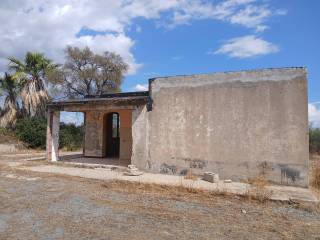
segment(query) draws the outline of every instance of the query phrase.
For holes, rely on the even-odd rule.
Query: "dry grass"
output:
[[[177,186],[173,186],[153,184],[134,182],[125,181],[117,180],[105,182],[101,184],[102,187],[112,191],[125,192],[131,194],[140,194],[155,195],[172,199],[182,199],[188,201],[192,199],[198,201],[210,203],[215,202],[213,201],[219,197],[223,197],[238,198],[240,196],[227,194],[226,192],[222,191],[213,192],[195,188],[193,186],[191,181],[190,185],[183,185],[181,184]]]
[[[241,195],[233,194],[229,193],[223,188],[216,191],[207,191],[202,189],[198,189],[193,187],[192,182],[190,182],[190,186],[181,184],[177,186],[173,186],[153,184],[136,182],[133,182],[118,180],[111,181],[105,182],[101,184],[102,187],[112,191],[125,192],[131,194],[146,194],[157,195],[162,197],[166,197],[172,199],[182,199],[188,201],[192,199],[197,201],[206,202],[210,204],[219,198],[248,200],[259,203],[269,200],[264,193],[264,195],[259,192],[259,194],[250,193],[250,197]]]
[[[311,154],[310,157],[310,166],[309,170],[310,180],[310,186],[311,186],[313,191],[317,196],[320,200],[320,155],[316,154]]]
[[[257,200],[262,203],[264,203],[268,200],[269,200],[272,194],[272,190],[271,192],[267,187],[269,184],[265,177],[263,176],[256,176],[258,177],[248,179],[248,181],[247,181],[251,186],[247,191],[246,195],[244,196],[250,200],[253,199]]]
[[[320,190],[320,167],[315,167],[313,170],[312,182],[312,186],[319,190]]]
[[[263,175],[261,175],[253,178],[249,178],[247,181],[247,183],[248,183],[254,186],[261,187],[265,187],[270,184],[268,182],[266,179]]]
[[[29,232],[28,239],[46,238],[52,229],[60,228],[65,229],[62,238],[69,239],[104,239],[107,235],[112,239],[116,238],[137,239],[149,239],[155,236],[160,239],[300,239],[315,239],[319,234],[319,218],[308,212],[294,211],[285,203],[274,202],[267,205],[263,205],[256,201],[250,202],[242,201],[242,198],[233,196],[229,198],[224,197],[196,189],[197,194],[191,193],[181,186],[174,187],[121,181],[104,182],[100,180],[82,179],[78,177],[51,175],[36,183],[29,183],[12,180],[2,181],[0,188],[4,191],[2,197],[11,196],[10,201],[5,201],[2,205],[1,211],[12,216],[9,223],[10,229],[1,239],[23,239],[24,234]],[[31,217],[26,221],[20,217],[25,215],[26,210],[38,218]],[[42,221],[35,234],[30,230],[38,223],[38,219]],[[32,200],[26,193],[32,191]],[[145,231],[138,231],[145,228]]]
[[[111,190],[118,190],[131,193],[139,193],[143,192],[148,193],[158,193],[161,195],[172,195],[184,193],[205,193],[206,191],[199,189],[193,189],[191,192],[189,187],[181,185],[175,186],[162,185],[149,183],[133,182],[128,181],[114,180],[115,181],[110,181],[103,183],[102,182],[102,186]]]
[[[197,176],[194,175],[192,171],[192,169],[189,169],[187,172],[186,176],[185,174],[185,179],[193,180],[197,180],[198,179]]]
[[[320,212],[320,203],[312,203],[304,202],[290,201],[289,203],[291,206],[292,204],[294,208],[302,210],[306,212],[312,213],[316,213],[319,214]]]

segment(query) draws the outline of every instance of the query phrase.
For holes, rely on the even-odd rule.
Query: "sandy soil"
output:
[[[236,196],[228,196],[197,192],[190,192],[186,189],[165,187],[135,183],[117,182],[108,182],[48,174],[18,171],[2,165],[0,175],[0,239],[146,239],[309,239],[320,239],[320,215],[318,206],[308,206],[303,204],[272,202],[261,203]]]

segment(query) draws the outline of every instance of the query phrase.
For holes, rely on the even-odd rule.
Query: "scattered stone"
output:
[[[143,172],[138,170],[138,168],[134,165],[128,165],[127,171],[123,173],[125,174],[123,175],[130,176],[138,176],[143,174]]]
[[[243,209],[240,211],[244,214],[248,213],[247,212],[247,211]]]
[[[135,169],[136,171],[137,167],[135,165],[131,164],[129,166],[128,164],[128,169]]]
[[[219,181],[219,175],[215,173],[209,172],[205,172],[203,178],[203,180],[214,183],[218,183]]]
[[[224,180],[224,183],[231,183],[233,181],[231,179],[228,179]]]

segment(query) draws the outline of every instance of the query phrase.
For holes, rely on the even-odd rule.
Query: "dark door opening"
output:
[[[120,143],[120,134],[119,129],[120,121],[119,114],[114,112],[107,114],[106,123],[106,131],[107,129],[106,136],[106,153],[107,157],[119,157]]]

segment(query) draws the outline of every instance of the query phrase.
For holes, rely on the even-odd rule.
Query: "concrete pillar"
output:
[[[59,134],[60,116],[60,112],[58,111],[50,111],[49,109],[48,113],[47,126],[47,139],[46,148],[47,160],[50,161],[54,162],[59,160]]]
[[[51,147],[52,141],[51,134],[52,116],[49,110],[48,109],[47,116],[47,122],[46,139],[46,158],[49,162],[51,159]]]

